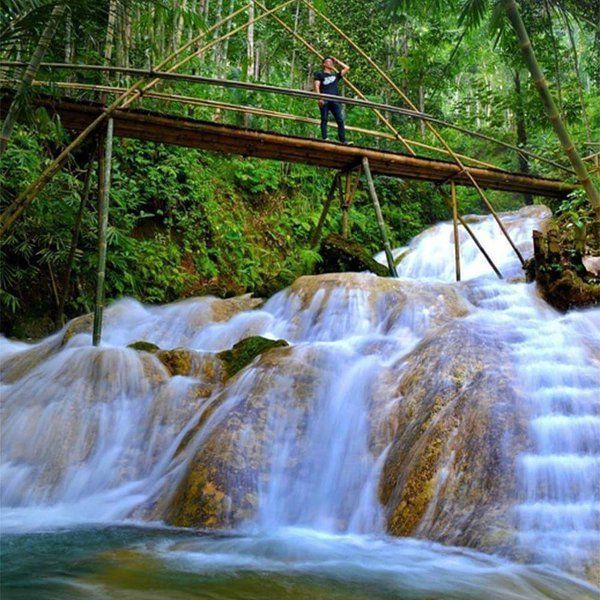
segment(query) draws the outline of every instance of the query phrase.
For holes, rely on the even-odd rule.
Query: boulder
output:
[[[353,240],[344,239],[340,234],[331,233],[321,242],[319,253],[322,258],[322,262],[317,265],[317,271],[321,273],[358,272],[369,271],[379,276],[386,277],[390,274],[387,267],[377,262],[365,249],[361,244]]]
[[[388,532],[394,535],[420,537],[454,545],[462,545],[490,551],[513,551],[513,533],[511,510],[516,501],[516,456],[527,447],[527,418],[518,394],[511,384],[514,379],[507,350],[496,341],[488,339],[471,325],[455,322],[442,327],[437,334],[426,339],[397,366],[402,375],[396,388],[378,392],[384,397],[396,399],[396,406],[381,427],[387,427],[387,432],[380,431],[376,444],[392,427],[391,444],[382,472],[379,495],[385,509]]]
[[[209,528],[230,528],[254,516],[258,508],[259,485],[268,480],[273,458],[272,450],[276,436],[272,423],[292,414],[295,434],[300,437],[322,376],[319,367],[307,359],[306,351],[299,351],[290,347],[277,347],[263,354],[253,368],[239,373],[227,383],[225,388],[202,415],[200,422],[179,448],[178,453],[183,455],[191,450],[193,455],[187,459],[187,472],[179,483],[162,516],[170,525]],[[294,458],[290,457],[290,471],[294,469]]]
[[[133,349],[137,351],[141,351],[151,353],[156,353],[160,349],[157,345],[150,342],[145,341],[137,341],[130,344],[126,347]]]
[[[284,340],[274,340],[258,336],[252,336],[242,340],[236,344],[229,350],[221,352],[216,356],[224,363],[226,372],[228,377],[232,377],[248,365],[259,355],[273,348],[284,347],[290,345]]]

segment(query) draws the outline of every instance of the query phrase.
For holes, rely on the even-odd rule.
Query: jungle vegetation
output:
[[[115,139],[108,237],[107,299],[131,296],[145,302],[160,303],[200,294],[232,295],[247,292],[266,297],[313,269],[320,256],[307,243],[333,174],[308,166],[224,156],[189,149],[123,139]],[[526,149],[557,162],[568,163],[547,116],[501,2],[478,0],[421,1],[399,0],[313,0],[313,7],[325,13],[387,71],[419,108],[435,116]],[[262,12],[254,0],[4,0],[0,9],[0,56],[2,61],[38,61],[130,66],[149,69],[203,30],[209,30],[208,40],[220,38]],[[67,318],[91,310],[94,296],[97,236],[97,136],[78,148],[1,241],[0,299],[2,332],[12,336],[35,337],[47,333]],[[583,158],[598,152],[600,124],[600,3],[596,0],[520,0],[520,13],[560,114]],[[23,86],[26,69],[6,63],[0,67],[1,87],[21,90],[11,118],[2,128],[9,138],[0,157],[1,203],[4,209],[68,144],[73,135],[30,102],[33,94],[41,92],[93,100],[107,99],[97,91],[67,88],[69,83],[126,87],[133,81],[127,74],[36,69]],[[269,17],[221,41],[187,63],[181,72],[309,89],[320,62]],[[380,178],[376,183],[394,246],[402,245],[432,223],[451,217],[445,202],[433,185]],[[294,1],[277,15],[324,54],[337,56],[352,66],[351,79],[370,100],[402,105],[392,89],[303,0]],[[308,100],[169,81],[161,83],[157,91],[316,117],[316,104]],[[147,97],[142,106],[197,118],[317,137],[317,126]],[[441,128],[453,150],[510,169],[565,179],[565,172],[480,139]],[[351,236],[371,252],[380,250],[380,238],[366,191],[360,190],[350,212]],[[431,145],[435,140],[419,121],[398,115],[387,115],[403,136]],[[360,107],[346,107],[348,125],[381,130],[373,113]],[[497,192],[489,195],[497,210],[512,209],[539,199]],[[485,207],[474,190],[460,189],[461,213],[485,213]],[[550,207],[565,213],[588,204],[580,193]],[[400,149],[395,141],[351,133],[354,142]],[[340,231],[340,211],[331,211],[325,231]],[[234,19],[210,31],[211,26],[248,4]],[[597,174],[597,162],[586,160],[588,167]],[[272,8],[277,0],[260,2]]]

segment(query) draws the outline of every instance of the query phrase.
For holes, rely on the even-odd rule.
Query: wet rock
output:
[[[151,353],[155,353],[161,349],[157,345],[150,342],[145,341],[137,341],[128,345],[127,347],[133,349],[137,351],[141,351]]]
[[[68,322],[65,328],[62,338],[62,345],[64,345],[77,334],[84,333],[91,333],[92,331],[94,316],[92,312],[78,317],[77,317]]]
[[[4,357],[0,365],[0,380],[5,384],[10,384],[22,378],[48,359],[56,352],[60,349],[62,339],[58,336],[53,336],[43,342]]]
[[[472,310],[453,284],[438,283],[385,278],[363,273],[332,273],[315,276],[304,276],[297,279],[288,289],[288,293],[298,300],[298,308],[302,310],[310,310],[316,320],[320,319],[324,311],[338,310],[342,319],[353,309],[353,296],[359,294],[365,298],[369,314],[366,315],[373,324],[381,323],[386,333],[397,325],[401,321],[424,332],[428,327],[442,324],[451,319],[467,315]],[[339,299],[337,303],[331,302],[331,294],[337,294]]]
[[[323,261],[316,267],[319,273],[359,272],[368,271],[380,276],[385,277],[389,275],[389,270],[371,257],[370,253],[366,251],[362,245],[356,241],[345,239],[341,235],[332,233],[325,238],[321,243],[319,251]]]
[[[181,481],[163,516],[169,524],[180,526],[219,528],[232,527],[254,516],[258,508],[259,486],[267,481],[271,470],[272,452],[276,433],[274,424],[282,422],[285,416],[293,413],[293,431],[296,438],[301,438],[322,373],[317,365],[311,363],[305,352],[289,347],[277,347],[263,354],[251,370],[244,370],[228,382],[227,386],[202,415],[201,424],[185,442],[185,447],[178,449],[180,453],[194,452],[186,474]],[[290,474],[294,469],[297,460],[292,455],[288,459]]]
[[[512,507],[516,501],[516,457],[525,447],[527,421],[518,394],[509,382],[514,381],[507,352],[497,341],[487,339],[471,327],[457,322],[441,329],[438,334],[425,340],[397,367],[404,373],[395,389],[377,392],[383,397],[396,398],[396,407],[390,414],[389,421],[380,425],[389,429],[378,434],[391,436],[392,443],[383,468],[379,494],[385,508],[388,531],[393,535],[422,537],[445,543],[495,551],[511,551],[513,546]]]
[[[167,369],[170,375],[175,376],[187,376],[196,378],[202,381],[212,381],[214,380],[223,381],[225,376],[224,364],[217,356],[211,353],[200,352],[186,348],[176,348],[169,350],[160,350],[156,351],[155,356]]]
[[[163,363],[170,373],[172,375],[176,375],[187,376],[191,374],[192,366],[192,351],[185,348],[177,348],[179,349],[165,350],[160,350],[156,352],[157,358]]]
[[[237,313],[252,310],[262,305],[264,301],[259,298],[255,298],[249,293],[244,295],[225,299],[213,298],[211,305],[212,321],[218,322],[227,321]]]
[[[284,347],[289,345],[287,341],[283,340],[274,340],[258,336],[252,336],[242,340],[234,345],[232,349],[224,351],[218,354],[218,358],[224,362],[228,377],[232,377],[248,365],[259,355],[273,348]]]
[[[591,256],[583,255],[585,248],[585,240],[580,243],[571,237],[562,235],[554,222],[545,234],[539,231],[533,231],[534,251],[534,257],[526,266],[528,280],[537,282],[538,291],[547,302],[559,310],[564,311],[575,308],[600,306],[600,280],[590,271],[586,265],[592,266]]]

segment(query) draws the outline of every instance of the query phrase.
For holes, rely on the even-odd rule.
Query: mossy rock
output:
[[[150,353],[155,353],[160,350],[159,346],[150,342],[145,341],[137,341],[130,344],[127,347],[137,351],[142,351]]]
[[[236,344],[229,350],[221,352],[216,356],[224,362],[226,372],[228,377],[232,377],[252,362],[255,357],[273,348],[284,347],[289,346],[288,342],[282,339],[274,340],[258,336],[252,336],[242,340]]]
[[[341,236],[337,234],[330,234],[322,241],[319,252],[322,258],[322,262],[318,265],[317,269],[319,273],[343,272],[358,272],[369,271],[375,274],[386,278],[389,274],[388,268],[374,260],[361,244],[355,241],[345,239]]]
[[[192,369],[192,351],[185,348],[177,348],[170,350],[160,350],[156,351],[156,356],[165,366],[172,376],[187,376],[191,375]]]

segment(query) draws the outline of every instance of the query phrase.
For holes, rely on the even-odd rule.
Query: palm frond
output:
[[[459,25],[464,26],[467,30],[479,27],[484,22],[489,5],[488,0],[464,0],[461,7],[459,17]]]

